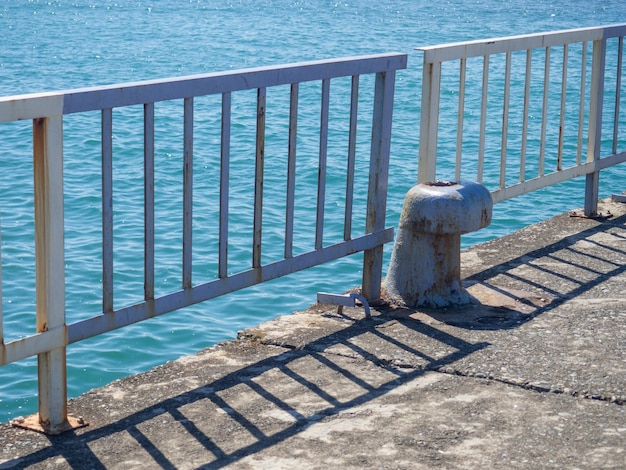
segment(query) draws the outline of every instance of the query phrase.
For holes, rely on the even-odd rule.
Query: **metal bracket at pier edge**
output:
[[[363,305],[366,318],[371,319],[371,314],[369,304],[366,298],[361,295],[355,293],[347,294],[334,294],[321,292],[317,292],[317,299],[318,303],[337,305],[338,307],[337,313],[341,315],[343,306],[356,307],[356,300],[359,300]]]

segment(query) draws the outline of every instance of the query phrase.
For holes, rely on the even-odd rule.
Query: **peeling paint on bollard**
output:
[[[489,191],[481,184],[470,182],[436,182],[417,185],[410,189],[405,198],[398,231],[385,284],[387,294],[397,302],[410,306],[423,306],[433,308],[467,304],[475,301],[471,295],[463,288],[460,277],[460,235],[486,227],[491,221],[493,203]]]

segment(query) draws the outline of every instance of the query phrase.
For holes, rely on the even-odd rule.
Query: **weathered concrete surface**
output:
[[[538,468],[626,468],[626,206],[604,201],[600,210],[614,214],[610,219],[597,221],[564,215],[463,252],[463,268],[469,290],[483,305],[447,310],[410,310],[387,304],[374,308],[372,321],[364,319],[362,310],[346,308],[340,316],[332,306],[317,305],[306,311],[284,316],[241,333],[238,339],[92,391],[70,402],[70,411],[87,419],[90,426],[54,438],[0,424],[0,468],[160,468],[315,469]]]

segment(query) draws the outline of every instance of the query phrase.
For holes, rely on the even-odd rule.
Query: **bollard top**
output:
[[[456,182],[448,181],[435,182],[418,184],[410,189],[405,198],[400,225],[410,227],[414,230],[423,232],[441,234],[462,234],[478,230],[489,225],[491,221],[493,204],[490,192],[482,185],[478,183],[465,181]]]

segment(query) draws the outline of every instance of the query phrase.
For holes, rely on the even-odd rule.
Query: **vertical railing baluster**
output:
[[[154,203],[154,103],[146,103],[144,106],[144,296],[145,300],[154,299]]]
[[[352,220],[353,208],[354,186],[355,172],[356,150],[357,126],[358,119],[359,75],[353,75],[351,82],[351,94],[350,109],[349,132],[348,148],[347,169],[346,196],[344,220],[344,240],[350,240],[352,231]]]
[[[559,127],[559,134],[557,154],[557,171],[561,171],[562,169],[563,149],[566,105],[567,83],[568,61],[568,44],[565,44],[563,48],[563,61],[562,68],[561,91],[560,116]]]
[[[486,126],[487,112],[488,90],[489,62],[489,55],[484,55],[483,60],[482,87],[481,102],[480,127],[479,136],[478,164],[477,167],[477,182],[482,183],[484,168]]]
[[[418,183],[424,183],[436,180],[436,166],[438,135],[438,122],[440,98],[441,74],[441,62],[428,63],[426,53],[424,57],[422,84],[422,92],[420,120],[419,160],[418,165]]]
[[[36,311],[37,333],[65,327],[64,207],[63,168],[63,117],[57,116],[33,119],[34,193],[36,273]],[[66,343],[38,356],[39,423],[51,433],[60,432],[67,423]]]
[[[613,137],[612,154],[617,154],[617,148],[619,128],[619,119],[620,107],[621,87],[622,64],[623,50],[623,36],[618,38],[618,55],[617,62],[616,85],[615,98],[614,121]]]
[[[288,166],[287,171],[286,204],[285,235],[284,258],[290,258],[293,256],[293,239],[294,221],[295,199],[296,154],[297,144],[298,107],[299,101],[299,83],[292,83],[290,89],[289,135],[288,138]]]
[[[455,177],[456,182],[461,180],[462,153],[463,145],[464,110],[465,104],[466,67],[467,58],[460,58],[459,85],[459,89],[457,121],[456,152]]]
[[[394,95],[395,77],[394,71],[376,73],[374,104],[372,124],[372,133],[366,225],[366,233],[370,233],[383,230],[385,225],[391,133]],[[372,301],[380,298],[382,275],[383,245],[364,251],[362,293],[367,300]]]
[[[194,102],[193,98],[184,98],[183,146],[183,241],[182,278],[182,289],[190,289],[192,286],[192,247],[193,237],[192,231],[193,209],[193,150]]]
[[[546,46],[545,51],[544,76],[542,109],[542,120],[539,157],[538,176],[544,176],[544,168],[546,144],[548,105],[549,92],[550,72],[550,64],[551,48]]]
[[[587,63],[587,41],[582,42],[581,63],[580,92],[579,90],[579,107],[578,130],[576,164],[580,165],[582,161],[582,153],[585,112],[585,97],[586,85]]]
[[[221,121],[221,139],[220,162],[220,187],[219,220],[219,242],[218,275],[221,279],[228,276],[228,238],[229,198],[230,160],[231,118],[231,92],[224,92],[222,96]]]
[[[593,42],[590,101],[588,132],[588,139],[587,162],[591,162],[599,160],[601,155],[601,140],[604,87],[604,82],[606,51],[606,39],[601,39]],[[599,170],[586,174],[586,183],[584,213],[589,217],[595,216],[597,211],[597,204],[599,189]]]
[[[524,87],[523,117],[521,141],[520,159],[519,182],[525,181],[526,154],[527,154],[528,128],[530,96],[530,92],[532,59],[532,49],[528,49],[526,52],[526,65]]]
[[[510,94],[511,70],[511,63],[512,53],[507,51],[506,56],[504,94],[503,104],[502,127],[501,147],[500,168],[500,181],[499,186],[501,189],[506,187],[506,169],[507,157],[508,135],[509,108]]]
[[[255,186],[254,216],[253,227],[253,252],[252,267],[257,268],[261,267],[262,234],[262,226],[264,169],[265,133],[266,105],[266,88],[259,88],[257,94],[257,119],[256,142]]]
[[[322,82],[322,91],[320,123],[319,155],[318,178],[317,208],[316,223],[315,249],[321,249],[323,244],[323,236],[325,204],[326,174],[327,154],[328,132],[330,80],[325,78]]]
[[[103,109],[101,121],[102,185],[102,263],[103,313],[109,313],[113,311],[114,290],[113,283],[113,176],[112,149],[112,109]]]

